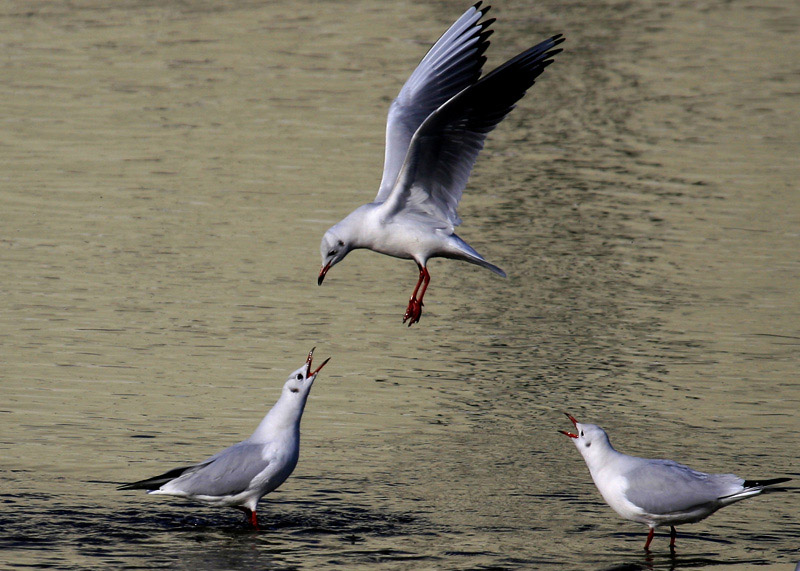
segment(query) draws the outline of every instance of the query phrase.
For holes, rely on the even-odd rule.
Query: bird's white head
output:
[[[311,369],[314,350],[313,347],[308,355],[307,359],[302,367],[291,373],[284,385],[283,391],[284,395],[291,397],[303,399],[307,397],[313,383],[317,375],[320,371],[331,358],[326,359],[319,367],[312,371]]]
[[[342,236],[342,233],[336,231],[338,227],[334,226],[326,232],[321,241],[320,250],[322,261],[322,266],[318,278],[318,285],[321,285],[329,269],[340,261],[353,249],[347,238]]]
[[[596,425],[579,423],[572,415],[565,413],[575,427],[575,433],[562,430],[561,433],[573,439],[576,446],[584,458],[587,462],[592,458],[606,451],[611,447],[610,442],[606,433],[602,428]]]

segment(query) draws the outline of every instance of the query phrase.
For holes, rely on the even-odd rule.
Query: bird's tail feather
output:
[[[484,267],[505,278],[506,274],[501,268],[485,260],[481,255],[462,239],[458,236],[452,233],[451,237],[451,246],[455,246],[456,251],[450,255],[444,255],[444,257],[451,257],[457,259],[461,259],[470,263]]]
[[[498,266],[494,265],[482,258],[470,258],[466,260],[486,268],[503,277],[507,277],[506,273],[500,268]]]

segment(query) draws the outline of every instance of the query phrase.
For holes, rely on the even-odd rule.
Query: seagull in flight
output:
[[[174,469],[155,477],[119,486],[119,490],[145,489],[150,494],[177,496],[221,506],[231,506],[243,511],[254,528],[258,529],[256,508],[260,498],[279,487],[292,473],[298,463],[300,438],[300,422],[311,387],[317,375],[329,360],[325,360],[315,371],[311,371],[313,348],[309,353],[305,364],[291,374],[285,383],[280,398],[266,415],[250,437],[221,451],[199,463]]]
[[[559,431],[572,439],[585,461],[595,484],[604,499],[621,517],[648,525],[649,531],[644,549],[649,551],[656,527],[670,525],[670,550],[675,551],[676,525],[698,522],[725,506],[762,493],[769,486],[788,481],[792,478],[745,480],[733,474],[710,474],[697,471],[671,460],[641,458],[622,453],[613,448],[605,431],[597,425],[580,423],[566,412],[577,432]]]
[[[431,48],[403,86],[388,112],[384,169],[379,191],[373,202],[360,206],[326,232],[321,241],[322,267],[317,278],[320,286],[328,272],[352,250],[362,248],[398,258],[415,260],[419,270],[419,276],[403,318],[410,326],[420,320],[424,296],[430,281],[427,263],[430,258],[439,257],[461,260],[484,267],[505,278],[505,272],[485,259],[453,231],[462,222],[457,213],[457,207],[473,166],[487,136],[516,105],[561,50],[555,47],[565,40],[560,33],[528,49],[481,77],[493,19],[483,19],[489,10],[478,2],[464,13]]]

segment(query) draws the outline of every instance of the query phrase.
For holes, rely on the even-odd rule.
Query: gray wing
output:
[[[242,492],[249,488],[253,479],[269,465],[269,461],[262,458],[263,444],[253,444],[245,442],[241,442],[230,447],[209,458],[175,480],[172,484],[188,495],[226,496]]]
[[[706,504],[741,490],[742,479],[732,474],[708,474],[696,471],[684,465],[668,460],[648,460],[624,475],[629,485],[624,494],[629,501],[651,514],[665,514],[687,511],[694,507]]]
[[[487,29],[495,19],[478,22],[489,11],[489,7],[480,9],[480,1],[461,16],[441,37],[431,48],[408,79],[391,105],[387,120],[385,159],[381,185],[375,201],[382,202],[388,197],[395,183],[414,133],[428,116],[445,102],[469,85],[477,81],[486,58],[483,54],[489,46],[488,38],[493,31]]]
[[[395,185],[386,201],[386,212],[391,215],[407,209],[455,226],[461,223],[456,210],[474,164],[487,136],[515,106],[560,50],[554,48],[564,40],[559,34],[521,53],[457,94],[428,116],[413,136],[404,162]]]

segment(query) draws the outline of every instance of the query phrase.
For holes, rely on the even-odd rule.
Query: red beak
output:
[[[322,284],[327,272],[330,268],[332,264],[328,263],[321,268],[318,278],[318,285]]]
[[[330,361],[330,357],[324,361],[317,369],[309,373],[308,377],[316,376],[324,366]],[[310,372],[311,367],[313,355],[315,348],[312,348],[308,355],[307,360],[307,365]]]
[[[563,430],[560,430],[559,432],[571,438],[578,438],[578,434],[571,433]],[[573,416],[568,413],[563,413],[571,420],[577,431],[577,426],[578,422],[577,421]]]

